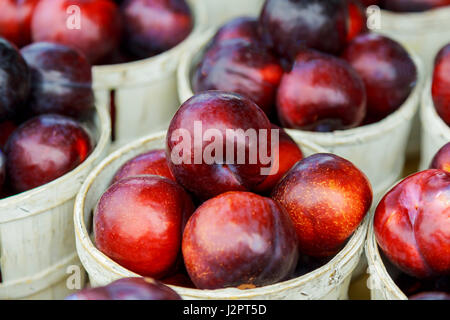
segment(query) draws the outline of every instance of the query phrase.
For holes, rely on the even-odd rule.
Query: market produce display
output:
[[[450,32],[450,0],[230,0],[225,8],[216,0],[0,0],[0,299],[132,300],[249,299],[355,299],[351,283],[363,281],[371,299],[450,300]]]

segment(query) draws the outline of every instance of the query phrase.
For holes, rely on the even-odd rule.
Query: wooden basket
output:
[[[200,290],[171,286],[185,299],[347,299],[352,272],[359,262],[363,249],[368,220],[366,218],[342,250],[328,263],[320,268],[303,276],[284,282],[259,288],[244,290],[232,288],[216,290]],[[119,149],[108,157],[92,171],[80,190],[76,200],[74,218],[77,248],[80,259],[88,274],[92,286],[102,286],[120,278],[138,276],[138,275],[124,268],[109,258],[97,249],[90,237],[92,229],[92,212],[97,202],[110,183],[113,176],[122,164],[137,155],[152,149],[165,147],[165,133],[159,133],[140,139]],[[301,137],[296,132],[288,130],[289,135],[300,145],[305,155],[327,151]]]
[[[406,296],[391,278],[384,265],[378,249],[378,246],[376,241],[373,223],[373,215],[372,213],[369,225],[365,250],[366,256],[368,263],[368,271],[369,275],[368,284],[372,300],[409,300]]]

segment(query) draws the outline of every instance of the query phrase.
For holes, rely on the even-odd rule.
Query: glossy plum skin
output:
[[[165,149],[160,149],[158,150],[153,150],[135,157],[126,162],[116,173],[112,179],[112,183],[114,183],[125,178],[140,175],[155,175],[168,178],[176,182],[176,180],[170,171],[167,163]]]
[[[0,38],[0,83],[2,84],[0,87],[0,121],[10,119],[24,109],[24,106],[28,98],[30,87],[30,73],[25,61],[15,46],[9,42],[2,38]]]
[[[197,288],[204,289],[215,289],[229,287],[238,287],[244,285],[264,286],[284,280],[291,275],[295,268],[298,260],[298,246],[294,227],[286,211],[269,198],[265,198],[249,192],[228,192],[211,199],[204,203],[197,209],[188,222],[183,237],[182,251],[187,271]]]
[[[123,179],[109,187],[99,200],[94,212],[94,232],[96,245],[99,250],[125,268],[144,276],[148,276],[159,279],[175,271],[178,266],[180,255],[182,232],[187,221],[194,210],[194,206],[188,194],[176,183],[166,178],[152,175],[143,175]]]
[[[450,43],[440,50],[436,57],[435,62],[433,77],[432,88],[432,96],[436,111],[445,123],[450,126]]]
[[[376,210],[374,218],[374,230],[379,247],[392,263],[404,272],[417,278],[426,278],[431,276],[448,275],[450,271],[450,208],[448,204],[450,200],[450,173],[440,170],[433,169],[417,173],[406,178],[389,191],[380,202]]]
[[[274,153],[275,160],[272,166],[273,170],[272,170],[270,175],[260,184],[254,188],[254,191],[259,193],[266,194],[270,194],[272,190],[275,186],[288,171],[299,161],[303,158],[303,154],[300,148],[294,140],[287,134],[285,130],[273,124],[272,125],[272,129],[279,129],[279,136],[278,153]]]
[[[417,12],[424,11],[436,8],[450,5],[450,0],[382,0],[382,7],[388,10],[402,12]]]
[[[87,158],[91,152],[93,147],[91,139],[87,131],[77,122],[71,119],[60,115],[49,114],[39,116],[31,119],[24,123],[10,136],[5,149],[7,160],[7,170],[10,184],[16,192],[21,192],[41,186],[60,177],[75,168]]]
[[[62,0],[58,1],[48,0],[40,0],[33,15],[31,27],[33,42],[54,42],[73,47],[81,51],[87,58],[91,64],[95,64],[100,63],[102,59],[117,48],[121,39],[122,19],[118,7],[113,1],[107,0]],[[80,7],[81,24],[79,29],[74,27],[68,28],[68,23],[73,22],[75,26],[75,19],[70,19],[66,9],[73,5]],[[72,18],[77,17],[72,13]]]
[[[243,16],[235,18],[224,24],[216,33],[212,40],[212,44],[219,44],[225,41],[235,39],[240,39],[245,40],[251,42],[259,42],[260,40],[258,30],[258,21],[256,18]]]
[[[180,296],[172,289],[159,282],[149,278],[124,278],[115,281],[104,287],[90,288],[82,290],[65,298],[65,300],[182,300]]]
[[[369,34],[358,35],[347,47],[341,56],[356,70],[363,80],[366,89],[367,99],[367,122],[375,122],[384,118],[398,109],[408,97],[415,86],[417,78],[417,73],[415,65],[408,53],[399,43],[386,37],[376,34]]]
[[[298,162],[279,183],[273,191],[272,198],[286,209],[294,223],[298,235],[300,252],[313,257],[327,257],[336,254],[345,242],[361,223],[370,208],[372,200],[372,189],[367,177],[349,161],[332,154],[316,154]]]
[[[185,0],[125,0],[121,8],[124,17],[125,37],[125,43],[130,52],[139,58],[144,58],[155,55],[168,50],[184,40],[190,33],[193,27],[193,17],[190,9]]]
[[[218,91],[208,91],[196,95],[185,102],[179,109],[171,121],[168,131],[166,143],[166,150],[169,167],[176,179],[182,186],[202,200],[206,200],[227,191],[248,191],[263,181],[267,177],[261,172],[264,168],[269,169],[271,164],[264,164],[260,156],[254,163],[250,162],[250,144],[248,140],[243,141],[243,135],[236,131],[240,129],[244,132],[250,129],[256,130],[256,139],[264,141],[257,144],[257,153],[266,153],[261,148],[266,148],[268,157],[271,157],[271,123],[261,109],[252,101],[242,96],[236,94]],[[220,144],[219,140],[213,143],[211,138],[198,141],[210,129],[215,132],[223,145],[222,158],[219,154],[215,155],[211,148]],[[201,135],[199,139],[194,136],[195,124],[201,124]],[[244,163],[238,163],[238,149],[244,151],[240,153],[245,156]],[[234,149],[234,157],[225,163],[227,152]],[[229,135],[228,143],[226,130],[230,130],[240,138],[236,140]],[[260,137],[259,130],[264,130],[267,134],[267,141]],[[219,146],[217,152],[222,149]],[[232,147],[226,148],[227,144]]]
[[[31,43],[31,18],[35,8],[39,0],[2,0],[0,3],[0,35],[16,45],[16,46],[21,47],[30,43]]]
[[[363,82],[358,74],[345,61],[329,55],[310,50],[304,50],[298,54],[291,71],[284,74],[277,94],[277,113],[283,127],[314,131],[330,131],[347,129],[355,127],[361,124],[366,114],[366,96]]]
[[[205,53],[193,76],[192,84],[194,92],[197,93],[208,90],[219,90],[238,93],[251,99],[268,115],[270,115],[274,106],[277,89],[284,71],[277,58],[271,54],[260,45],[240,39],[233,39],[212,46]]]
[[[450,294],[443,292],[423,292],[409,297],[409,300],[450,300]]]
[[[260,16],[259,24],[259,28],[262,39],[269,48],[273,48],[280,56],[292,61],[294,60],[298,51],[306,47],[329,53],[336,54],[342,50],[346,43],[347,31],[347,21],[348,13],[346,1],[336,0],[266,0]]]
[[[450,172],[450,142],[445,145],[437,152],[432,161],[430,167],[430,169],[440,169],[445,171]]]
[[[92,81],[91,66],[84,56],[79,52],[69,47],[54,43],[41,42],[32,44],[21,49],[21,53],[28,65],[31,73],[31,89],[29,107],[32,114],[36,115],[48,113],[55,113],[76,118],[80,118],[94,109],[94,96],[92,88]]]

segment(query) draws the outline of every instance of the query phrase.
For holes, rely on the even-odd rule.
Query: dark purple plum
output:
[[[0,38],[0,117],[0,121],[10,119],[23,110],[28,99],[30,88],[30,75],[29,70],[25,61],[16,47],[5,39]]]
[[[248,191],[260,184],[267,176],[262,173],[262,169],[270,169],[270,165],[264,164],[260,158],[253,162],[249,161],[250,151],[264,152],[262,148],[266,148],[270,157],[272,147],[271,124],[264,112],[253,101],[238,94],[220,91],[208,91],[195,95],[184,103],[179,109],[173,118],[168,129],[166,150],[169,167],[176,179],[176,181],[203,201],[228,191]],[[216,149],[223,149],[222,156],[211,151],[211,142],[195,136],[195,132],[200,130],[204,133],[214,130],[218,137],[214,145],[220,144]],[[247,130],[255,133],[255,138],[263,142],[251,145],[249,141],[244,135]],[[238,151],[244,161],[238,162]],[[205,159],[204,154],[211,155],[211,159]],[[261,132],[267,133],[265,141]],[[231,131],[234,135],[230,136],[227,132]],[[226,153],[233,153],[229,158]],[[179,136],[181,131],[183,135]]]
[[[6,165],[9,182],[14,191],[21,192],[29,190],[40,186],[58,178],[75,168],[87,158],[92,149],[92,142],[88,133],[76,120],[59,115],[49,114],[39,116],[31,119],[21,125],[10,137],[7,143],[5,151],[7,159]]]
[[[193,88],[195,93],[210,90],[218,90],[232,92],[240,94],[254,101],[267,115],[271,115],[275,102],[276,92],[284,70],[275,56],[265,50],[260,44],[250,42],[240,39],[233,40],[228,40],[210,47],[205,53],[193,76]]]
[[[124,19],[125,33],[125,44],[129,51],[139,58],[144,58],[155,55],[168,50],[175,46],[186,38],[190,33],[193,27],[193,19],[190,8],[184,0],[125,0],[121,7]]]
[[[106,286],[86,289],[80,291],[65,298],[65,300],[182,300],[180,296],[175,291],[163,284],[150,278],[124,278],[115,281]]]
[[[366,96],[362,79],[346,61],[330,55],[307,49],[298,54],[291,71],[284,74],[277,94],[277,110],[280,121],[284,127],[305,130],[325,132],[352,128],[361,124],[366,114]]]
[[[83,54],[80,52],[67,46],[54,43],[41,42],[32,44],[21,49],[21,52],[29,67],[31,74],[31,89],[29,105],[32,114],[36,115],[48,113],[54,113],[76,118],[80,118],[84,115],[89,113],[94,107],[94,96],[92,88],[92,83],[91,66]]]
[[[367,95],[367,110],[366,123],[375,122],[384,118],[398,109],[408,97],[415,86],[417,75],[415,64],[406,50],[397,42],[381,35],[368,33],[357,36],[344,51],[342,57],[355,69],[362,79],[364,83]]]
[[[335,54],[339,53],[344,47],[346,43],[347,33],[347,25],[348,15],[347,2],[342,0],[266,0],[260,16],[259,24],[261,37],[268,47],[272,48],[281,56],[292,62],[298,51],[306,46],[315,49],[325,52]]]

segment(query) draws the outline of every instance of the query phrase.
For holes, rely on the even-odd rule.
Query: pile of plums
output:
[[[361,0],[362,3],[367,6],[372,5],[377,5],[384,9],[397,12],[420,12],[437,8],[446,6],[450,6],[450,0]]]
[[[127,0],[123,1],[103,0],[29,0],[25,1],[3,0],[0,3],[0,35],[8,39],[19,47],[26,45],[32,42],[55,42],[73,47],[83,52],[91,64],[112,64],[126,62],[149,57],[170,49],[185,39],[193,28],[193,17],[190,9],[185,0]]]
[[[117,280],[105,286],[101,287],[84,289],[65,298],[65,300],[181,300],[181,298],[174,290],[159,282],[149,278],[139,278],[125,278]]]
[[[412,299],[449,299],[450,289],[450,142],[440,149],[433,159],[429,169],[407,177],[386,194],[377,207],[374,218],[374,228],[377,241],[382,251],[387,270],[404,293]]]
[[[23,47],[20,51],[7,40],[0,37],[0,198],[6,197],[38,187],[58,178],[76,167],[86,159],[92,150],[94,142],[89,132],[82,123],[88,122],[95,111],[93,92],[91,86],[91,66],[83,55],[75,50],[63,45],[52,43],[36,43]]]
[[[432,81],[432,97],[434,104],[436,110],[438,114],[446,124],[450,126],[450,43],[441,49],[436,56],[434,69]]]
[[[407,52],[399,43],[382,35],[367,33],[364,7],[358,1],[336,0],[266,0],[259,18],[240,17],[230,21],[220,28],[207,46],[200,61],[193,72],[192,85],[195,94],[207,90],[220,90],[238,93],[251,99],[262,108],[273,122],[287,128],[325,132],[348,129],[380,121],[398,109],[406,100],[415,86],[417,75],[415,64]]]
[[[95,208],[93,220],[95,244],[100,251],[127,269],[140,275],[159,279],[167,284],[203,289],[234,287],[245,289],[268,285],[292,278],[302,273],[298,270],[308,270],[327,261],[342,249],[348,239],[360,224],[370,207],[372,200],[372,189],[366,176],[349,161],[331,154],[318,154],[305,158],[299,147],[286,132],[270,122],[264,111],[246,96],[222,91],[207,91],[195,95],[182,105],[171,121],[167,134],[165,150],[152,150],[125,162],[115,174],[108,189],[102,195]],[[263,156],[253,157],[264,153],[270,161]]]

